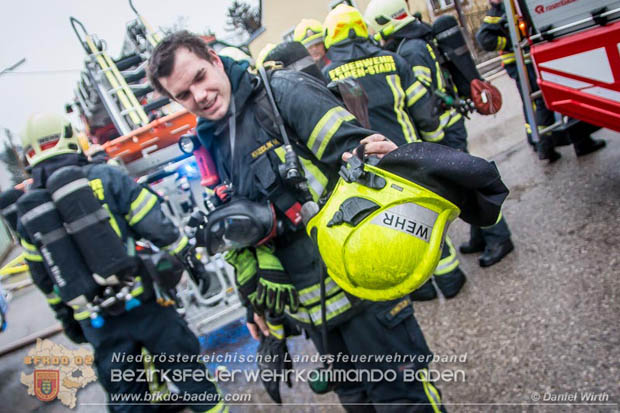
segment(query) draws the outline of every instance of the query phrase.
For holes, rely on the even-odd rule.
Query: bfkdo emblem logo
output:
[[[47,402],[54,400],[57,396],[59,391],[60,377],[58,370],[34,370],[34,377],[35,387],[34,385],[35,395],[40,401]]]

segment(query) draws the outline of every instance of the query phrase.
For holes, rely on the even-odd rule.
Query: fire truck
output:
[[[204,201],[205,187],[212,183],[205,172],[205,151],[196,145],[186,150],[188,142],[197,142],[192,136],[196,123],[196,117],[168,98],[157,94],[146,80],[146,67],[149,56],[162,37],[138,12],[130,0],[129,4],[137,18],[127,24],[121,57],[113,59],[108,52],[106,42],[87,30],[85,24],[74,17],[70,18],[71,26],[85,53],[84,66],[74,91],[74,100],[67,105],[67,111],[78,115],[88,142],[83,146],[97,145],[105,150],[106,158],[125,170],[141,184],[150,186],[160,196],[165,213],[192,238],[191,215],[199,210],[205,210]],[[176,305],[197,335],[206,334],[242,317],[245,313],[237,296],[233,274],[220,256],[209,257],[204,249],[198,247],[186,264],[186,273],[173,295],[158,296],[158,300]],[[204,36],[208,43],[215,43],[214,36]],[[155,247],[146,243],[141,247],[148,250]]]
[[[584,121],[602,127],[620,131],[620,0],[504,0],[507,21],[515,24],[508,24],[524,96],[532,96],[524,61],[523,50],[528,48],[537,73],[539,88],[547,107],[559,114],[554,125],[540,132],[536,126],[531,130],[537,135],[551,128],[560,127],[572,118]],[[530,124],[535,125],[532,102],[525,99],[526,115]]]

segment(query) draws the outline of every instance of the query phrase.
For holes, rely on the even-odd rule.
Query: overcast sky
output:
[[[31,112],[44,111],[64,111],[64,104],[72,101],[74,89],[83,65],[85,54],[74,33],[69,22],[70,15],[81,21],[89,32],[105,40],[111,57],[118,57],[124,36],[126,23],[136,17],[126,0],[7,0],[1,2],[0,15],[0,71],[23,58],[27,61],[13,72],[0,75],[0,129],[7,127],[19,134],[25,121]],[[181,16],[188,16],[188,29],[203,32],[209,27],[219,36],[230,35],[224,29],[226,20],[225,13],[232,0],[134,0],[135,9],[155,28],[170,26]],[[0,139],[4,140],[4,132],[0,130]]]

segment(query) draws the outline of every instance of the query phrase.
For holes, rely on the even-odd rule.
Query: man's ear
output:
[[[211,63],[215,66],[221,68],[223,68],[223,64],[221,59],[214,49],[210,49],[209,52],[208,52],[211,57]]]

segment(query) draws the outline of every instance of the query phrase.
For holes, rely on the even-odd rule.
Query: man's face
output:
[[[309,53],[313,60],[317,63],[323,58],[326,53],[326,51],[323,43],[319,42],[320,43],[317,43],[307,47],[307,49]]]
[[[170,94],[173,98],[185,108],[196,115],[211,120],[219,120],[225,116],[229,107],[231,96],[231,88],[230,81],[225,71],[221,60],[213,50],[209,52],[212,56],[212,63],[202,58],[185,48],[179,48],[175,53],[173,70],[169,76],[159,78],[160,83]]]

